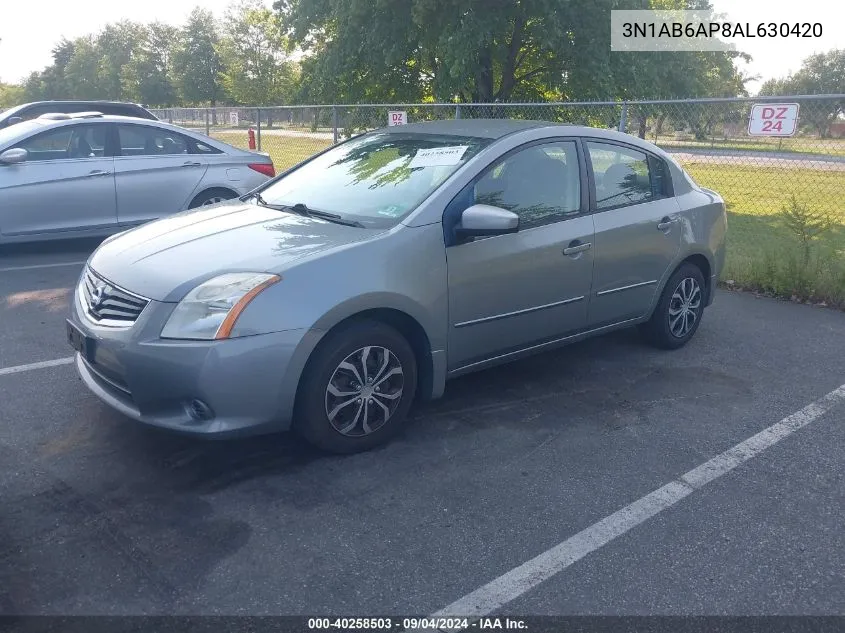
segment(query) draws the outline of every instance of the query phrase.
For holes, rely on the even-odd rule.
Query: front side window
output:
[[[180,135],[169,130],[150,127],[131,125],[118,125],[119,148],[121,156],[153,156],[185,154],[189,153],[187,140]]]
[[[511,154],[496,164],[474,184],[472,204],[486,204],[510,210],[520,216],[520,228],[528,228],[559,220],[579,212],[581,205],[580,172],[576,144],[570,140],[540,145],[535,145]]]
[[[658,160],[648,156],[643,152],[613,144],[588,141],[586,145],[594,176],[597,209],[605,209],[646,202],[664,197],[668,185],[665,164]]]
[[[101,158],[105,155],[106,133],[106,125],[70,125],[39,134],[16,145],[28,151],[27,162],[51,160]]]
[[[368,227],[386,227],[394,224],[413,210],[443,182],[488,143],[490,139],[444,135],[396,132],[392,133],[373,133],[344,143],[315,158],[261,191],[262,198],[269,204],[290,206],[302,203],[312,209],[341,215],[345,219],[354,220]]]

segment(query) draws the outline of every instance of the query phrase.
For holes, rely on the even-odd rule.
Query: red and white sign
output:
[[[748,128],[748,134],[754,136],[792,136],[796,133],[799,110],[799,104],[795,103],[781,104],[773,103],[769,104],[756,104],[752,106]]]
[[[407,111],[388,111],[388,126],[404,125],[407,124]]]

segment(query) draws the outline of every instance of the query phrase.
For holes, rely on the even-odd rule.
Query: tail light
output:
[[[275,176],[275,169],[273,164],[261,163],[253,163],[248,165],[249,168],[271,178]]]

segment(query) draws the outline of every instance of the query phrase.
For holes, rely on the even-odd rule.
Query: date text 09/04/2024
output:
[[[624,22],[621,36],[628,38],[712,38],[716,37],[731,38],[786,38],[790,37],[805,38],[817,38],[822,36],[823,30],[821,23],[778,23],[772,22],[756,24],[712,21],[714,22],[685,23],[679,22]]]
[[[414,630],[449,630],[468,629],[491,630],[523,630],[527,628],[526,623],[520,619],[504,617],[485,617],[474,619],[455,617],[415,617],[403,618],[380,617],[376,618],[308,618],[308,630],[331,630],[335,629],[350,630],[388,630],[392,629],[409,631]]]

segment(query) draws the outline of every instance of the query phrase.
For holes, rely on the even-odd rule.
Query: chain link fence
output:
[[[729,285],[744,286],[808,301],[845,304],[845,95],[828,95],[668,101],[459,104],[380,104],[264,107],[176,108],[154,111],[159,118],[201,132],[238,147],[249,148],[251,129],[256,150],[270,154],[279,172],[333,144],[360,133],[387,126],[390,112],[404,112],[408,123],[459,118],[498,118],[529,119],[615,129],[646,139],[670,153],[702,186],[718,191],[726,200],[730,216],[729,258],[722,279]],[[749,118],[754,105],[799,104],[798,116],[792,136],[749,135]],[[792,124],[788,118],[781,123],[785,132]],[[777,126],[777,110],[769,126]]]

